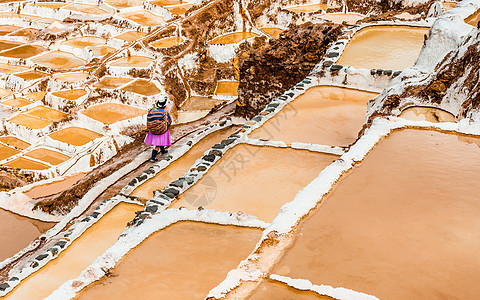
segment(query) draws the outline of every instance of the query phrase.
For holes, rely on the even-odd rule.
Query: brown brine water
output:
[[[177,208],[184,207],[191,209],[202,207],[220,211],[236,212],[241,211],[256,216],[263,221],[270,222],[277,216],[281,207],[286,203],[293,200],[298,191],[308,184],[327,166],[339,157],[337,156],[301,150],[296,150],[289,148],[260,147],[241,144],[236,146],[225,153],[222,159],[215,164],[194,186],[178,197],[177,201],[173,203],[172,207]]]
[[[366,119],[367,103],[379,94],[375,93],[344,88],[327,86],[320,86],[308,89],[305,93],[288,104],[274,117],[268,121],[261,127],[257,129],[250,134],[251,138],[279,141],[283,141],[287,143],[299,142],[341,146],[345,146],[350,144],[355,141]]]
[[[381,299],[476,299],[480,292],[480,257],[477,252],[480,247],[480,211],[478,175],[480,171],[480,139],[431,131],[404,130],[393,133],[383,141],[366,157],[364,161],[341,179],[330,194],[325,198],[313,213],[299,224],[295,242],[278,265],[274,268],[273,273],[294,278],[305,278],[318,285],[323,284],[351,289],[373,295]]]
[[[197,222],[179,222],[159,231],[148,238],[126,256],[122,260],[112,272],[112,276],[103,279],[81,293],[79,299],[193,299],[204,299],[208,292],[222,281],[230,270],[236,268],[238,264],[250,254],[261,236],[262,230],[251,228],[244,228],[201,223]]]
[[[356,68],[373,69],[402,70],[413,65],[418,57],[424,42],[424,35],[428,34],[429,29],[421,27],[399,26],[371,26],[360,30],[353,37],[347,45],[337,64],[347,66],[351,66]]]
[[[320,295],[314,292],[310,291],[302,291],[291,287],[286,284],[274,280],[266,279],[255,289],[255,291],[246,299],[251,300],[263,300],[267,299],[288,300],[298,299],[301,300],[331,300],[336,299],[326,296]]]
[[[166,168],[161,171],[156,175],[134,190],[131,195],[143,199],[152,199],[154,190],[160,190],[167,186],[171,182],[177,179],[190,169],[198,158],[202,156],[204,152],[211,148],[215,144],[220,142],[235,132],[236,127],[229,127],[212,133],[205,137],[196,144],[184,155],[173,162]]]

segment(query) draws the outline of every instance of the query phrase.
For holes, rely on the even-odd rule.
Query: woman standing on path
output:
[[[169,128],[172,122],[170,115],[165,109],[167,103],[168,97],[163,95],[163,98],[158,100],[153,108],[148,112],[147,119],[147,128],[149,131],[146,137],[145,142],[146,144],[155,146],[150,159],[151,162],[157,162],[158,160],[156,157],[160,149],[162,154],[169,152],[164,148],[171,145],[170,134]]]

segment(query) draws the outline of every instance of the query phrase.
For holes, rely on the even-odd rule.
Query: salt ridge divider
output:
[[[107,212],[103,211],[99,212],[102,206],[111,201],[115,203],[112,207],[107,207],[108,211],[121,202],[135,203],[138,204],[135,197],[128,196],[135,188],[167,167],[173,162],[185,154],[191,148],[202,139],[211,133],[227,127],[232,124],[231,120],[229,118],[210,125],[206,128],[196,133],[183,144],[146,171],[143,175],[133,179],[131,183],[135,182],[133,186],[129,184],[118,194],[113,197],[102,202],[94,213],[73,226],[71,233],[67,233],[70,242],[61,243],[63,246],[52,247],[43,254],[37,256],[40,260],[35,259],[31,262],[32,266],[26,267],[16,272],[8,272],[12,273],[9,280],[0,284],[0,297],[5,296],[24,279],[38,270],[50,261],[54,259],[76,239],[80,237],[82,233],[97,222]],[[103,179],[93,188],[80,200],[79,205],[75,208],[56,225],[45,233],[40,236],[28,246],[13,256],[5,260],[0,263],[0,269],[8,265],[27,253],[35,250],[42,238],[47,239],[60,234],[70,221],[82,214],[88,207],[104,190],[99,187],[104,186],[109,186],[113,184],[125,175],[137,168],[149,158],[150,154],[146,152],[137,157],[136,159],[113,174]],[[77,231],[78,224],[83,226]],[[72,235],[73,231],[77,235]]]

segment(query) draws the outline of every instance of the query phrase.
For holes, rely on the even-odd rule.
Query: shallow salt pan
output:
[[[113,271],[113,276],[104,279],[90,287],[80,294],[79,299],[97,299],[102,298],[121,299],[202,299],[207,295],[208,291],[224,279],[228,271],[234,268],[253,251],[255,245],[260,238],[262,231],[258,229],[190,222],[179,222],[159,231],[148,238],[124,258]]]
[[[0,160],[3,160],[19,153],[21,152],[11,147],[6,146],[2,144],[0,144]]]
[[[281,206],[295,197],[296,193],[317,176],[327,166],[339,157],[337,156],[287,148],[259,147],[241,144],[227,151],[221,159],[191,188],[179,196],[172,206],[174,208],[186,207],[190,209],[195,209],[201,206],[212,210],[235,212],[241,211],[256,216],[262,221],[271,222],[278,214]]]
[[[250,137],[258,139],[277,140],[287,143],[299,142],[321,144],[335,146],[346,146],[355,141],[365,121],[365,116],[367,109],[367,102],[377,96],[377,93],[368,92],[345,88],[326,86],[309,88],[306,92],[284,107],[282,111],[259,128],[251,133]]]
[[[23,114],[19,114],[9,119],[10,122],[18,124],[26,127],[32,129],[41,129],[46,127],[50,125],[52,122],[36,117]]]
[[[70,53],[59,51],[52,51],[34,58],[32,60],[34,63],[45,66],[52,69],[68,69],[83,66],[87,63],[83,60]]]
[[[215,91],[215,95],[224,96],[228,96],[237,97],[238,95],[238,90],[239,82],[237,81],[217,81],[217,86]]]
[[[62,163],[69,159],[70,157],[66,155],[59,152],[43,148],[37,148],[37,149],[30,151],[29,152],[25,154],[25,156],[43,161],[53,165],[57,165]]]
[[[220,142],[234,132],[236,128],[235,126],[214,132],[205,137],[191,148],[187,153],[173,162],[166,168],[134,190],[131,195],[143,199],[153,199],[153,192],[158,189],[160,190],[165,187],[171,182],[177,179],[190,169],[198,158],[202,156],[204,152],[210,148],[215,144]]]
[[[421,121],[426,121],[434,123],[443,122],[456,122],[455,116],[450,113],[440,109],[432,107],[410,107],[402,111],[400,117],[408,120]]]
[[[477,27],[478,23],[479,21],[480,23],[480,9],[475,12],[475,13],[471,15],[467,18],[465,20],[466,23],[473,26]]]
[[[152,63],[153,60],[151,58],[142,56],[130,56],[126,57],[123,57],[108,64],[111,66],[120,67],[130,67],[145,68],[149,67]]]
[[[228,44],[235,44],[240,42],[246,39],[258,36],[258,34],[251,32],[232,32],[234,33],[230,33],[220,36],[219,36],[208,42],[208,44],[213,45],[219,44],[223,45]]]
[[[13,168],[15,168],[31,170],[45,170],[51,168],[48,165],[38,162],[32,160],[24,157],[19,157],[2,165]]]
[[[33,199],[47,196],[62,192],[70,187],[84,177],[85,177],[86,173],[79,173],[68,177],[63,180],[57,181],[50,183],[36,186],[28,191],[24,192],[25,195]]]
[[[316,4],[311,4],[301,5],[286,7],[283,9],[296,13],[307,13],[316,12],[322,10],[326,10],[332,8],[337,8],[326,4],[322,4],[318,3]]]
[[[1,137],[0,138],[0,142],[2,142],[13,147],[20,149],[22,149],[22,150],[27,148],[31,145],[30,144],[24,141],[12,136],[3,136]]]
[[[291,287],[283,283],[274,280],[266,279],[260,285],[247,299],[250,300],[277,299],[288,299],[311,300],[331,300],[336,299],[326,296],[322,296],[314,292],[308,291],[301,291]]]
[[[95,139],[102,137],[102,135],[87,129],[76,127],[68,127],[55,132],[49,135],[52,139],[67,143],[68,144],[76,146],[82,146]]]
[[[142,26],[153,26],[164,25],[165,23],[163,17],[156,15],[155,15],[148,11],[144,10],[139,10],[135,11],[132,11],[119,14],[118,16],[132,21]]]
[[[376,296],[380,299],[474,299],[480,293],[479,280],[480,258],[477,253],[480,246],[480,222],[480,204],[477,196],[480,191],[476,176],[480,171],[480,138],[442,133],[433,131],[403,130],[393,133],[379,144],[360,164],[342,178],[311,215],[301,222],[293,245],[274,269],[273,273],[290,277],[307,279],[314,283],[346,288]]]
[[[81,113],[91,118],[101,122],[105,124],[111,124],[128,119],[146,114],[147,113],[145,110],[130,106],[122,104],[112,103],[102,103],[89,107]]]
[[[128,83],[134,80],[131,78],[111,77],[107,76],[105,77],[104,77],[98,82],[94,85],[95,88],[108,89],[115,89]]]
[[[146,33],[135,31],[128,31],[114,37],[114,38],[122,40],[129,42],[132,42],[147,35]]]
[[[417,58],[423,45],[424,35],[428,34],[429,28],[402,26],[371,26],[360,30],[353,37],[347,45],[337,64],[347,66],[363,69],[377,69],[402,70],[413,65]]]

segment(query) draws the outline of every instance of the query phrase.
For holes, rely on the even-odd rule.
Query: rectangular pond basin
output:
[[[52,139],[76,146],[82,146],[95,139],[104,136],[98,133],[84,128],[76,127],[68,127],[52,133],[48,136],[52,138]]]
[[[85,48],[89,46],[96,46],[103,45],[107,42],[104,38],[92,36],[80,36],[82,37],[77,37],[69,39],[61,43],[63,45],[72,46],[70,47],[81,48],[79,49]]]
[[[91,118],[101,122],[105,124],[111,124],[146,114],[147,111],[135,107],[122,104],[114,103],[102,103],[89,107],[81,113]]]
[[[19,97],[20,98],[16,98],[5,100],[1,102],[0,103],[7,106],[18,108],[19,108],[35,103],[27,99]]]
[[[259,29],[261,30],[274,38],[276,38],[278,39],[280,35],[284,30],[280,28],[272,27],[264,27]]]
[[[127,42],[132,42],[137,40],[147,35],[147,33],[135,31],[128,31],[114,37],[114,38],[126,41]]]
[[[134,190],[131,195],[143,199],[147,199],[149,200],[153,198],[153,192],[158,189],[160,190],[166,187],[171,182],[179,178],[192,167],[196,160],[201,157],[204,153],[214,145],[220,142],[224,139],[233,134],[237,127],[230,127],[212,133],[205,137],[191,148],[187,153],[173,162],[166,168]]]
[[[7,50],[21,45],[24,43],[14,41],[0,40],[0,51],[1,51]]]
[[[10,293],[6,296],[9,300],[18,299],[42,299],[51,294],[57,288],[67,280],[75,278],[97,258],[106,250],[116,242],[119,236],[125,228],[127,223],[135,217],[135,211],[141,210],[140,206],[132,204],[120,203],[86,231],[55,259],[51,261],[41,269],[27,278]]]
[[[480,211],[478,175],[480,171],[480,138],[441,133],[433,131],[404,130],[393,133],[378,144],[359,166],[343,176],[331,192],[320,204],[313,213],[301,222],[293,245],[274,269],[273,273],[290,277],[307,279],[314,283],[346,288],[376,296],[380,299],[475,299],[480,293],[480,257],[477,252],[480,247]]]
[[[35,117],[40,118],[47,120],[54,121],[59,121],[67,116],[67,114],[57,110],[48,107],[42,106],[38,106],[24,112],[24,114]]]
[[[302,300],[332,300],[336,299],[327,296],[323,296],[311,291],[302,291],[291,287],[284,283],[269,279],[265,279],[255,290],[247,299],[250,300],[280,299],[291,300],[295,299]]]
[[[319,86],[308,89],[304,94],[299,96],[282,109],[278,114],[250,134],[250,137],[258,139],[277,140],[283,141],[286,143],[299,142],[321,144],[335,146],[345,146],[350,144],[355,141],[366,119],[365,115],[367,110],[367,102],[377,96],[377,93],[368,92],[345,88],[326,86]]]
[[[46,94],[46,92],[44,91],[41,91],[37,92],[33,92],[24,94],[25,97],[33,101],[39,101],[43,100]]]
[[[0,144],[0,160],[3,160],[10,157],[15,155],[19,153],[20,153],[20,151],[8,146],[6,146],[2,144]]]
[[[29,80],[36,80],[50,75],[47,73],[35,70],[28,70],[28,71],[17,73],[14,75],[28,81]]]
[[[36,117],[23,114],[19,114],[9,119],[10,122],[20,125],[24,126],[31,129],[42,129],[52,124],[52,122]]]
[[[106,0],[105,3],[107,3],[109,5],[118,9],[123,9],[132,7],[141,6],[143,5],[144,1],[140,0]]]
[[[180,15],[185,14],[192,6],[193,8],[193,4],[183,4],[181,5],[177,5],[173,6],[165,7],[171,13],[174,15]]]
[[[217,81],[217,86],[215,91],[215,95],[224,96],[238,97],[238,92],[239,82],[237,81]]]
[[[208,44],[214,45],[217,44],[223,44],[221,45],[230,44],[235,44],[247,39],[258,36],[258,34],[251,32],[234,32],[219,36],[208,42]]]
[[[21,66],[12,65],[3,63],[0,63],[0,73],[9,74],[25,71],[29,69],[29,68]]]
[[[319,11],[324,10],[335,8],[336,7],[325,4],[319,3],[315,3],[317,4],[309,4],[286,7],[284,9],[294,13],[310,13]]]
[[[122,90],[131,92],[146,96],[152,96],[157,94],[161,92],[160,91],[156,85],[153,82],[142,79],[136,79],[136,80],[128,84],[122,88],[120,89]]]
[[[23,28],[22,27],[10,25],[0,25],[0,36],[3,36],[15,31],[16,31]]]
[[[15,168],[31,170],[43,170],[51,168],[48,165],[38,162],[32,160],[24,157],[19,157],[15,159],[4,164],[3,165],[8,167]]]
[[[241,211],[253,215],[266,222],[271,222],[278,214],[281,206],[293,200],[296,194],[311,181],[327,166],[337,159],[337,156],[312,152],[305,150],[296,150],[289,148],[260,147],[241,144],[227,151],[221,159],[191,188],[179,196],[172,206],[176,208],[183,207],[194,209],[201,207],[222,211],[236,212]]]
[[[234,268],[251,253],[261,236],[262,230],[251,228],[243,228],[195,222],[179,222],[159,231],[148,238],[124,258],[113,271],[113,276],[101,280],[81,293],[79,299],[99,299],[104,298],[115,299],[204,299],[210,290],[223,281],[229,271]]]
[[[44,148],[37,148],[25,154],[24,155],[28,157],[40,160],[44,162],[46,162],[52,165],[57,165],[62,163],[70,159],[70,157],[66,155],[56,151],[51,150]]]
[[[73,3],[63,7],[63,9],[67,9],[70,10],[87,14],[96,15],[101,15],[110,14],[105,10],[101,9],[98,5],[87,4],[81,3]]]
[[[36,186],[29,190],[23,193],[33,199],[47,196],[55,194],[63,191],[67,189],[84,177],[85,177],[87,173],[80,173],[73,175],[61,180],[46,184]]]
[[[470,25],[477,27],[478,23],[479,21],[480,23],[480,9],[465,19],[465,22]]]
[[[85,65],[86,61],[77,57],[73,54],[61,51],[51,51],[39,56],[32,59],[32,62],[53,69],[68,69],[80,67]]]
[[[175,37],[169,37],[160,39],[150,43],[150,46],[157,48],[169,48],[175,46],[177,46],[183,43],[184,39],[181,37],[173,36]]]
[[[365,16],[361,14],[357,13],[327,13],[317,16],[320,18],[331,21],[338,24],[343,24],[341,23],[345,22],[349,25],[353,25],[358,21],[365,18]]]
[[[131,78],[113,77],[107,76],[105,77],[104,77],[98,82],[94,85],[95,88],[106,89],[115,89],[128,83],[134,80]]]
[[[7,36],[19,36],[32,37],[37,35],[40,31],[39,29],[31,28],[25,28],[18,30],[8,34]]]
[[[87,92],[83,89],[70,89],[72,90],[68,90],[58,91],[51,94],[53,95],[67,100],[71,100],[73,101],[78,99],[83,96],[87,94]]]
[[[4,136],[0,137],[0,142],[4,143],[13,147],[24,150],[30,146],[30,144],[16,137],[12,136]]]
[[[402,70],[413,65],[417,59],[424,42],[424,35],[428,34],[429,28],[405,26],[369,26],[355,33],[343,52],[336,64],[346,66],[350,66],[361,69]]]
[[[0,209],[0,226],[2,229],[2,233],[0,236],[0,262],[12,256],[27,246],[36,238],[48,230],[55,225],[55,223],[43,222],[18,215],[2,209]]]
[[[43,47],[38,45],[24,45],[18,47],[7,50],[0,52],[0,56],[2,56],[12,58],[19,58],[24,59],[32,57],[37,55],[45,51],[47,49]]]
[[[119,16],[126,19],[130,20],[142,26],[149,26],[149,27],[153,26],[164,25],[165,23],[163,17],[156,15],[155,15],[150,12],[146,10],[134,10],[136,11],[131,11],[119,14],[117,15]]]

